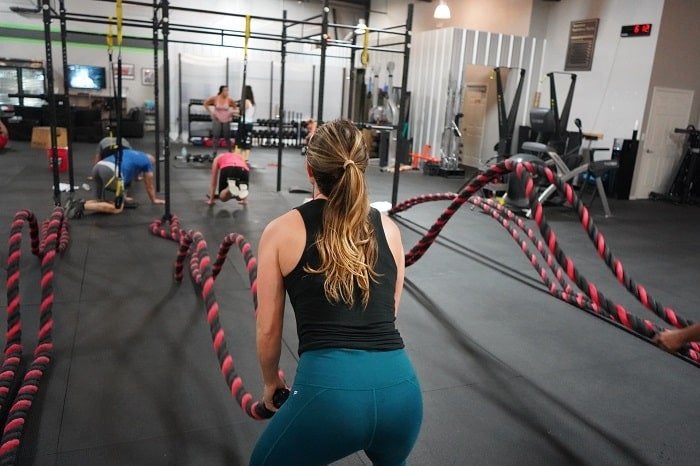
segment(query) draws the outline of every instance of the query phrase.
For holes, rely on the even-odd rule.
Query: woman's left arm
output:
[[[381,217],[386,238],[397,266],[397,274],[395,290],[394,294],[395,298],[395,316],[398,316],[400,301],[404,283],[405,269],[405,257],[400,230],[394,222],[388,215],[382,214]]]

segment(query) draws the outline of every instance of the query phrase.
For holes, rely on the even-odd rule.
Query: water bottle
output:
[[[180,157],[178,157],[182,160],[186,160],[188,155],[187,147],[183,145],[180,152]]]

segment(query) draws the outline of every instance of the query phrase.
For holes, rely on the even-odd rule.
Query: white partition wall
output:
[[[492,67],[510,67],[527,69],[516,122],[527,124],[527,112],[540,80],[543,49],[546,42],[534,38],[453,28],[448,28],[418,33],[413,37],[408,86],[411,96],[410,122],[414,151],[418,151],[426,144],[431,145],[433,155],[439,155],[442,131],[462,106],[465,88],[465,68],[470,65],[482,65]],[[493,115],[489,119],[486,140],[496,142],[498,138],[497,118]],[[456,92],[456,103],[453,96]],[[482,161],[490,157],[484,156]]]

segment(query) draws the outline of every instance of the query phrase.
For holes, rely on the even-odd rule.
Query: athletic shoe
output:
[[[78,200],[69,199],[66,203],[65,210],[66,216],[71,219],[76,219],[80,218],[84,215],[84,211],[85,199],[76,199]]]
[[[240,184],[239,189],[238,200],[243,200],[247,198],[249,194],[248,188],[248,184]]]
[[[236,180],[230,177],[227,181],[228,185],[228,188],[232,196],[236,198],[239,198],[240,194],[239,193],[239,188],[236,183]]]

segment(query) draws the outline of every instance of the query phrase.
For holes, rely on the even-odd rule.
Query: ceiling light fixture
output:
[[[437,6],[434,11],[434,19],[451,19],[451,13],[449,7],[444,0],[440,0],[439,4]]]

